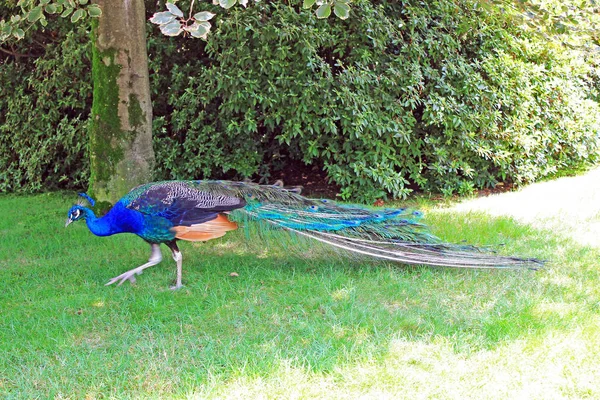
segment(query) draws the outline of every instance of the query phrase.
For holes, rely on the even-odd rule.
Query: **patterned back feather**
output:
[[[428,232],[426,226],[419,222],[422,212],[403,209],[372,210],[363,206],[338,204],[329,200],[317,200],[309,199],[278,185],[259,185],[251,183],[224,181],[166,181],[143,185],[133,190],[121,200],[129,208],[169,218],[177,225],[187,226],[212,220],[219,214],[227,214],[230,220],[245,226],[258,221],[257,226],[288,231],[293,235],[309,238],[348,253],[411,264],[451,267],[484,268],[521,267],[538,268],[544,263],[536,259],[501,256],[484,252],[476,247],[444,243]]]

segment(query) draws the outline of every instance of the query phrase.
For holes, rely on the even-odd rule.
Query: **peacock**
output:
[[[407,264],[465,268],[527,268],[536,269],[544,264],[538,259],[501,256],[483,251],[473,246],[445,243],[430,233],[420,220],[423,213],[409,209],[371,209],[365,206],[344,204],[325,199],[311,199],[300,195],[297,190],[285,188],[281,184],[269,185],[231,181],[178,180],[147,183],[134,188],[117,202],[104,216],[98,218],[85,202],[94,208],[94,200],[86,194],[79,194],[83,198],[69,210],[65,226],[84,218],[90,231],[97,236],[107,236],[122,233],[133,233],[145,240],[152,247],[148,262],[111,279],[106,285],[128,281],[133,283],[144,270],[162,261],[161,242],[168,246],[176,263],[176,281],[172,289],[182,288],[182,254],[177,244],[178,240],[191,241],[206,241],[221,237],[240,226],[255,226],[258,231],[282,230],[298,238],[306,238],[346,253]]]

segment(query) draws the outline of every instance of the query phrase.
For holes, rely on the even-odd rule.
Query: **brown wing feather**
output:
[[[216,218],[210,221],[199,224],[188,226],[176,226],[172,228],[177,239],[189,241],[206,241],[223,236],[228,231],[237,229],[237,224],[228,220],[227,215],[219,214]]]

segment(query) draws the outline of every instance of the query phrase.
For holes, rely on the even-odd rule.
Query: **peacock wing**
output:
[[[144,214],[166,218],[175,226],[189,226],[201,224],[216,219],[220,213],[230,211],[245,206],[245,200],[225,191],[210,190],[207,186],[199,185],[199,181],[166,181],[142,185],[134,189],[122,199],[126,207],[140,212]]]

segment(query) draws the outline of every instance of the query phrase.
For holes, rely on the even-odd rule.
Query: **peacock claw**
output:
[[[126,272],[118,276],[113,278],[107,283],[104,285],[106,286],[110,285],[118,281],[119,283],[116,285],[118,286],[122,285],[124,282],[128,280],[133,285],[136,281],[135,275],[139,275],[143,273],[142,272],[141,270],[134,269]]]
[[[183,288],[184,285],[173,285],[175,286],[170,286],[170,289],[173,291],[178,290],[182,288]]]

